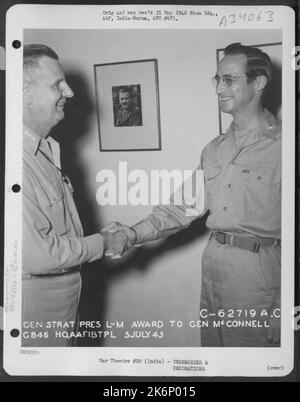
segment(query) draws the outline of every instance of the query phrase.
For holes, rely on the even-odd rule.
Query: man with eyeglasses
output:
[[[108,250],[107,254],[116,257],[134,245],[166,236],[186,227],[195,219],[209,211],[206,225],[212,232],[202,258],[202,282],[200,318],[209,322],[209,326],[201,329],[201,346],[230,347],[257,347],[278,346],[280,342],[280,309],[281,249],[280,245],[281,231],[281,126],[274,116],[262,106],[262,97],[271,79],[272,66],[269,56],[257,48],[234,43],[225,48],[223,59],[219,63],[213,81],[221,110],[232,115],[233,119],[231,126],[225,135],[220,135],[214,139],[204,148],[199,168],[204,170],[205,204],[203,210],[195,210],[194,217],[186,213],[187,208],[184,204],[180,206],[175,205],[155,207],[151,215],[131,228],[116,222],[110,225],[106,230],[116,233],[122,231],[127,235],[127,242],[115,243],[115,249]],[[220,325],[214,328],[214,323],[219,321]]]

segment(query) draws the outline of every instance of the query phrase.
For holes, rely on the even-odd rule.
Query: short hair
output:
[[[29,45],[24,45],[23,52],[23,67],[26,71],[32,68],[37,68],[39,59],[40,59],[45,56],[51,58],[55,60],[59,60],[59,58],[57,54],[49,47],[45,45],[39,44],[27,44]]]
[[[119,89],[118,94],[120,95],[122,93],[129,93],[130,96],[132,96],[132,94],[130,88],[126,87],[122,87],[124,88]]]
[[[272,63],[270,57],[266,53],[259,49],[255,47],[243,45],[240,43],[232,43],[224,49],[224,56],[236,55],[240,54],[245,55],[247,59],[246,70],[246,74],[248,78],[248,82],[251,82],[256,79],[256,77],[263,75],[267,77],[267,86],[272,78]]]

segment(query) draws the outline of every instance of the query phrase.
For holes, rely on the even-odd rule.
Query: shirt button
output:
[[[231,188],[231,184],[228,184],[228,188]]]
[[[237,163],[234,161],[232,161],[231,164],[234,165]]]
[[[226,211],[227,209],[226,205],[224,208],[223,206],[223,210]]]
[[[258,180],[262,180],[260,179],[263,177],[259,176],[257,178]]]

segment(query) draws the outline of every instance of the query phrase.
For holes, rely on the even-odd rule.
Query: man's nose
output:
[[[226,87],[226,85],[224,83],[223,79],[218,82],[220,83],[217,83],[216,88],[216,94],[222,93]]]
[[[63,88],[63,96],[67,98],[72,98],[74,95],[74,93],[70,86],[66,83],[65,84]]]

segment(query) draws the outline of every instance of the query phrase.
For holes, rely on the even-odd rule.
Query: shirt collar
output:
[[[228,138],[229,130],[229,128],[226,132],[226,134],[221,134],[217,139],[217,145],[218,145],[222,142],[227,138]]]
[[[257,140],[258,140],[265,136],[271,139],[275,140],[279,131],[281,131],[281,125],[279,121],[266,109],[264,111],[264,116],[255,132],[255,136]],[[217,144],[218,145],[224,140],[228,138],[231,133],[232,135],[234,131],[232,125],[232,123],[228,129],[227,128],[226,134],[222,134],[218,137]]]
[[[24,146],[28,149],[35,155],[41,147],[43,149],[49,150],[49,148],[48,144],[50,144],[52,149],[55,149],[56,153],[59,153],[59,143],[52,138],[53,137],[48,137],[47,140],[41,137],[32,130],[29,128],[25,126],[23,126],[23,142]]]
[[[41,141],[41,137],[37,135],[34,131],[25,126],[23,126],[23,143],[25,147],[31,151],[32,151],[33,154],[36,154],[40,146]]]
[[[265,112],[263,121],[261,122],[260,133],[261,136],[265,136],[267,137],[275,140],[279,131],[281,131],[281,122],[277,119],[275,118],[273,114],[266,109],[263,111]]]

